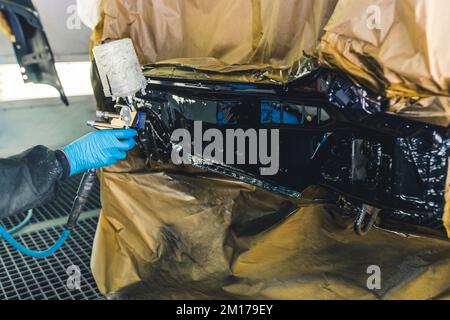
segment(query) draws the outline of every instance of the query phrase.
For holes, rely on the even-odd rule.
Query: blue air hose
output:
[[[21,244],[11,236],[10,232],[6,231],[4,228],[0,227],[0,236],[14,248],[24,254],[36,258],[46,258],[52,255],[62,246],[69,236],[72,230],[76,225],[79,217],[87,202],[89,196],[94,186],[96,177],[96,170],[89,170],[84,175],[82,179],[69,215],[68,221],[60,237],[53,246],[43,251],[32,250]],[[22,222],[18,227],[22,228]],[[18,228],[13,228],[17,232]]]
[[[38,251],[32,250],[24,246],[15,240],[7,231],[0,227],[0,233],[1,237],[7,241],[13,248],[28,256],[35,258],[45,258],[50,256],[54,254],[64,243],[70,235],[70,230],[66,229],[65,228],[61,236],[58,240],[53,246],[48,249],[44,251]]]
[[[6,231],[10,234],[14,234],[20,231],[28,225],[33,216],[33,209],[29,209],[27,215],[24,220],[17,225]]]

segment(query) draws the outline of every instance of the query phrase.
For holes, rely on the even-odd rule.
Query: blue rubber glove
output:
[[[94,169],[112,165],[126,158],[126,152],[134,148],[136,144],[135,140],[133,138],[139,133],[133,129],[124,129],[122,130],[106,130],[93,132],[88,134],[67,146],[63,149],[68,159],[70,167],[70,175],[72,176],[89,169]]]

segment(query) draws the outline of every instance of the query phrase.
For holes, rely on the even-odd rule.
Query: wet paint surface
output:
[[[173,145],[170,134],[176,129],[183,128],[194,134],[194,121],[202,121],[204,130],[215,128],[223,132],[231,128],[279,129],[280,171],[274,176],[267,177],[261,176],[258,165],[227,165],[196,155],[191,158],[191,165],[228,176],[255,186],[292,197],[299,197],[306,188],[312,185],[319,185],[328,189],[338,197],[343,196],[356,205],[366,203],[381,209],[383,216],[406,223],[442,231],[442,217],[444,206],[445,183],[447,176],[450,136],[447,129],[423,124],[396,117],[385,113],[385,101],[372,97],[362,89],[354,87],[344,79],[326,74],[321,78],[316,79],[321,89],[313,95],[302,92],[305,85],[300,86],[264,88],[266,93],[261,94],[261,88],[247,89],[243,93],[238,87],[223,91],[219,86],[203,83],[181,85],[179,80],[171,88],[169,80],[160,86],[152,85],[139,102],[140,111],[146,113],[145,129],[141,131],[141,144],[148,157],[161,161],[169,161]]]

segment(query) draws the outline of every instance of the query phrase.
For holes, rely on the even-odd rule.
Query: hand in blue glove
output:
[[[139,133],[133,129],[125,129],[123,130],[108,130],[98,131],[90,133],[67,146],[63,149],[68,159],[70,167],[70,175],[72,176],[89,169],[94,169],[112,165],[126,158],[126,152],[134,148],[136,144],[135,140],[133,138]]]

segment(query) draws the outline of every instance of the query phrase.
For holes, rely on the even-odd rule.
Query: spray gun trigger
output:
[[[133,109],[129,106],[125,105],[116,105],[116,109],[120,109],[120,113],[112,113],[99,111],[98,110],[96,114],[97,118],[105,120],[106,122],[95,121],[91,121],[87,122],[88,126],[94,127],[99,130],[114,129],[127,129],[134,126],[134,124],[138,122],[138,112]]]

